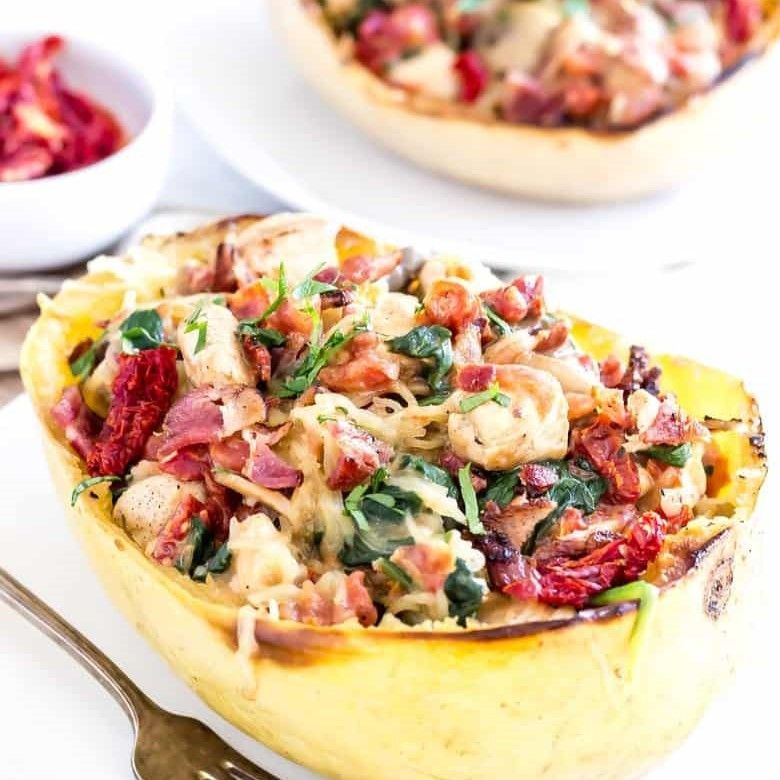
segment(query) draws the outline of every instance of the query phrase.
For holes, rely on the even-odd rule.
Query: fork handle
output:
[[[157,707],[124,673],[116,664],[83,635],[14,578],[0,566],[0,599],[11,607],[65,650],[76,660],[121,704],[136,730],[143,711]]]

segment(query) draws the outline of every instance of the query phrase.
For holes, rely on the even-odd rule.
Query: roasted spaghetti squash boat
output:
[[[431,170],[510,194],[562,201],[595,202],[637,197],[672,186],[726,151],[738,149],[771,95],[778,66],[775,42],[780,28],[780,7],[772,0],[368,0],[268,0],[272,18],[294,62],[320,93],[365,131],[392,150]]]
[[[749,593],[751,514],[765,473],[757,406],[737,379],[683,358],[650,355],[596,326],[546,309],[541,279],[527,275],[505,284],[482,266],[387,246],[308,214],[229,219],[189,234],[148,238],[124,257],[100,257],[42,308],[23,349],[23,377],[40,419],[52,473],[78,536],[115,603],[205,701],[237,726],[292,759],[333,778],[478,780],[503,776],[587,780],[637,777],[687,735],[736,660]]]

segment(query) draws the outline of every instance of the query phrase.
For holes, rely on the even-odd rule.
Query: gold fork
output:
[[[132,757],[132,766],[137,780],[281,780],[276,776],[257,767],[234,750],[209,728],[193,718],[173,714],[161,708],[149,698],[103,653],[83,635],[0,567],[0,598],[53,640],[84,666],[122,706],[133,726],[135,741]]]

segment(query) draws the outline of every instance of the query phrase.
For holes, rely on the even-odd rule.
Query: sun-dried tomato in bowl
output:
[[[66,43],[60,36],[49,36],[25,46],[14,65],[0,58],[0,182],[17,182],[72,171],[97,162],[114,153],[123,145],[124,135],[121,127],[109,111],[89,97],[66,86],[53,62]]]

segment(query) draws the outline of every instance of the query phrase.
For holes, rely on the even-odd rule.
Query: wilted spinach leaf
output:
[[[580,510],[586,515],[593,512],[607,488],[607,481],[594,472],[591,465],[583,459],[579,459],[575,464],[570,461],[545,461],[540,464],[550,468],[558,474],[558,481],[545,493],[546,497],[557,503],[557,508],[537,524],[523,547],[523,553],[528,555],[532,553],[541,538],[548,533],[558,519],[569,506]]]
[[[431,396],[420,401],[421,404],[439,404],[450,394],[448,375],[453,363],[451,331],[439,325],[423,325],[414,328],[403,336],[394,338],[387,342],[391,350],[413,357],[430,361],[425,376],[431,390]]]
[[[448,472],[418,456],[407,455],[402,458],[400,464],[401,468],[408,468],[416,470],[432,483],[437,484],[446,488],[448,496],[453,498],[457,498],[458,494],[457,488],[454,481]]]
[[[464,561],[458,557],[455,569],[449,574],[444,585],[444,592],[449,602],[449,615],[458,618],[458,624],[462,627],[466,625],[466,618],[474,614],[482,603],[483,593],[482,587],[475,579]]]

